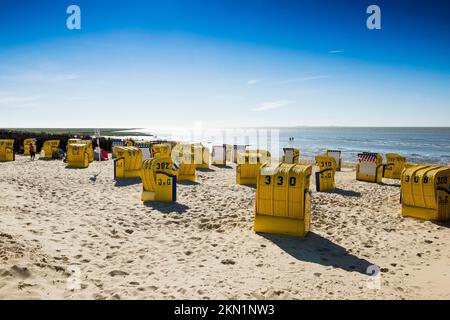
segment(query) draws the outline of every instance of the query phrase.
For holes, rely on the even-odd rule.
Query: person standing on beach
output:
[[[32,162],[35,158],[35,151],[33,143],[30,143],[29,147],[30,155]]]

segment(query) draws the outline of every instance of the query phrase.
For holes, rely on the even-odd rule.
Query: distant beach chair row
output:
[[[176,201],[177,181],[196,181],[196,168],[208,169],[211,162],[219,166],[231,162],[236,163],[236,184],[256,185],[254,230],[258,232],[264,232],[303,236],[309,232],[311,210],[310,193],[310,178],[312,174],[312,165],[300,164],[300,150],[295,148],[283,148],[284,154],[280,162],[271,162],[271,154],[267,150],[251,149],[243,145],[227,145],[213,146],[212,151],[200,144],[189,144],[172,141],[158,142],[128,140],[121,143],[114,143],[114,178],[140,178],[143,184],[141,201]],[[357,155],[356,180],[368,182],[382,183],[382,178],[400,179],[401,191],[402,215],[429,220],[450,221],[450,167],[408,164],[405,157],[392,153],[386,154],[385,165],[380,153],[362,152]],[[318,169],[315,178],[317,192],[335,190],[335,174],[342,166],[341,154],[340,150],[327,150],[315,158]],[[86,168],[93,159],[92,140],[69,139],[67,153],[68,166]],[[14,140],[0,140],[0,161],[14,161]],[[59,140],[49,140],[44,142],[42,150],[44,157],[51,157],[59,146]],[[32,139],[25,142],[31,144]]]
[[[236,163],[236,184],[256,184],[255,231],[280,233],[301,236],[308,232],[310,220],[310,204],[309,185],[312,165],[300,165],[300,150],[293,148],[284,148],[282,163],[271,163],[271,153],[265,150],[251,150],[244,146],[229,145],[213,146],[213,153],[209,154],[209,149],[199,144],[189,144],[173,142],[158,143],[144,142],[133,143],[129,141],[123,144],[135,146],[120,146],[114,147],[117,153],[114,166],[115,178],[140,177],[143,182],[142,201],[176,201],[176,191],[177,181],[195,181],[196,167],[209,168],[210,158],[214,164]],[[402,215],[429,220],[446,221],[450,219],[450,168],[441,166],[419,165],[408,164],[405,157],[391,153],[386,154],[386,163],[383,165],[382,155],[377,153],[363,152],[357,155],[356,180],[381,183],[382,178],[400,179],[401,189]],[[316,191],[335,190],[335,174],[342,166],[341,154],[340,150],[327,150],[314,158],[319,169],[316,173]],[[143,161],[143,149],[148,149],[151,157]],[[11,146],[13,142],[9,141],[0,144]]]
[[[67,162],[69,167],[86,168],[88,164],[94,161],[94,153],[92,140],[74,139],[69,139],[66,146]],[[61,151],[60,146],[61,140],[53,139],[44,141],[40,153],[40,158],[44,159],[61,158],[59,156]],[[14,139],[10,139],[6,140],[0,140],[0,162],[13,161],[15,160],[14,143]],[[32,146],[36,153],[36,138],[27,138],[23,140],[23,155],[30,156]]]
[[[210,155],[209,150],[200,144],[185,144],[174,142],[159,143],[143,142],[134,142],[135,147],[115,147],[115,150],[121,150],[121,154],[115,160],[115,178],[139,177],[139,166],[143,159],[137,149],[146,148],[151,157],[167,156],[173,158],[174,164],[178,169],[177,173],[178,181],[186,180],[195,182],[195,168],[208,168],[210,157],[215,165],[225,164],[231,161],[237,163],[236,170],[236,183],[246,185],[256,185],[256,183],[260,168],[263,164],[271,159],[271,153],[265,150],[249,149],[243,145],[224,145],[214,146]],[[382,165],[381,155],[372,153],[360,153],[358,157],[358,162],[356,172],[356,179],[371,182],[380,182],[385,172],[389,173],[388,178],[399,178],[398,174],[402,169],[406,161],[402,156],[391,154],[387,155],[388,164]],[[319,170],[316,174],[316,191],[322,191],[335,190],[335,172],[340,170],[342,163],[340,150],[325,150],[324,154],[316,156],[315,160]],[[300,150],[295,148],[284,148],[283,162],[295,164],[300,162]],[[125,154],[126,149],[135,151]],[[174,159],[173,152],[177,155]]]
[[[211,163],[214,165],[227,165],[227,163],[237,163],[237,156],[239,152],[246,150],[247,145],[238,145],[225,144],[221,145],[216,145],[212,147],[211,158]]]

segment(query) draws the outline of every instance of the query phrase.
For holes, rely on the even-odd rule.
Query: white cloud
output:
[[[283,107],[291,103],[292,103],[292,101],[288,101],[283,100],[279,101],[274,101],[261,103],[261,105],[260,106],[253,109],[253,111],[264,111],[279,108]]]
[[[328,53],[333,54],[343,53],[345,51],[343,49],[340,49],[336,50],[332,50],[328,51]]]
[[[312,76],[297,78],[290,79],[282,81],[280,82],[283,83],[287,83],[296,82],[305,81],[321,79],[328,78],[330,77],[327,75],[315,75],[317,76]]]
[[[247,85],[253,85],[258,83],[262,81],[258,79],[253,79],[248,81],[247,80]]]

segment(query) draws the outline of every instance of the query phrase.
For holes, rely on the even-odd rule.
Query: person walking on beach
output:
[[[35,151],[33,143],[30,143],[29,147],[30,155],[32,162],[35,158]]]

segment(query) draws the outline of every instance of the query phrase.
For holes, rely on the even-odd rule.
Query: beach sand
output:
[[[86,169],[67,169],[62,161],[33,161],[18,155],[16,162],[0,163],[0,299],[290,299],[373,299],[450,298],[450,225],[430,222],[401,217],[399,181],[385,179],[382,185],[355,181],[354,169],[348,167],[336,175],[337,191],[317,194],[312,180],[312,231],[305,239],[253,233],[254,187],[235,185],[235,167],[197,171],[197,183],[178,183],[178,204],[144,204],[140,201],[141,183],[137,180],[114,182],[113,177],[113,162],[93,163]],[[366,272],[370,265],[377,265],[381,270],[378,277],[371,277]]]

